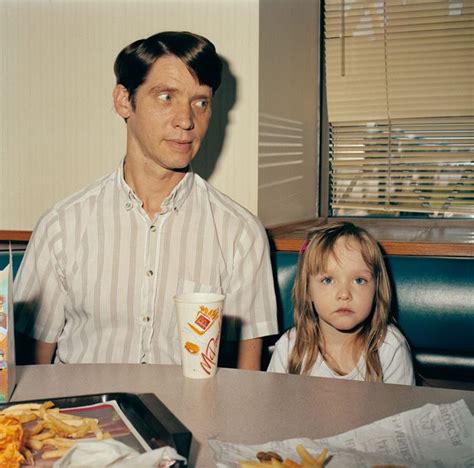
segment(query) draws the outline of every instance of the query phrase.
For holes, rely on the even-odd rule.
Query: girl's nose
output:
[[[339,300],[343,300],[345,301],[350,300],[352,296],[351,295],[350,289],[344,285],[343,285],[339,288],[337,297]]]

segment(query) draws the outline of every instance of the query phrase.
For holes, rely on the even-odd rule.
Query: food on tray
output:
[[[23,457],[20,451],[23,438],[23,431],[22,426],[18,418],[10,416],[0,415],[0,466],[5,467],[13,467],[18,466]]]
[[[80,417],[72,414],[61,413],[59,408],[55,408],[53,402],[31,403],[12,405],[0,411],[0,441],[3,449],[3,441],[2,436],[6,437],[6,443],[11,439],[17,441],[16,449],[18,461],[14,464],[8,466],[18,466],[20,462],[26,462],[33,465],[33,454],[40,451],[42,459],[53,459],[62,457],[79,439],[88,438],[104,439],[109,438],[110,434],[102,431],[99,427],[97,419]],[[13,427],[16,432],[14,437],[7,434],[12,434]],[[5,465],[0,462],[0,467]]]
[[[328,449],[323,449],[316,457],[312,455],[306,450],[304,446],[300,444],[296,447],[296,451],[300,458],[300,464],[288,458],[283,461],[280,455],[274,452],[258,452],[256,456],[259,461],[240,461],[240,468],[268,467],[277,468],[323,468],[328,456]]]
[[[257,459],[261,462],[268,461],[272,461],[270,460],[274,459],[280,462],[284,462],[280,455],[272,451],[264,452],[265,451],[261,451],[256,454]]]

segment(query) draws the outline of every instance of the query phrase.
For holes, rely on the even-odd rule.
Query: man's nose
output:
[[[192,130],[194,127],[194,122],[192,109],[189,104],[180,105],[176,112],[174,120],[174,126],[181,129],[186,130]]]

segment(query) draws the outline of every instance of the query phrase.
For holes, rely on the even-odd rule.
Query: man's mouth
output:
[[[192,140],[169,139],[168,139],[167,141],[169,145],[170,145],[174,148],[179,151],[187,151],[191,148],[192,142]]]

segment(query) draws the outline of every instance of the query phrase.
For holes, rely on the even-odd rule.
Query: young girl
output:
[[[268,370],[274,372],[284,372],[315,376],[414,385],[415,381],[410,352],[406,341],[398,329],[390,323],[389,314],[391,295],[389,281],[382,254],[377,243],[366,230],[345,222],[323,226],[312,231],[301,251],[293,292],[295,326],[284,334],[276,344]]]

